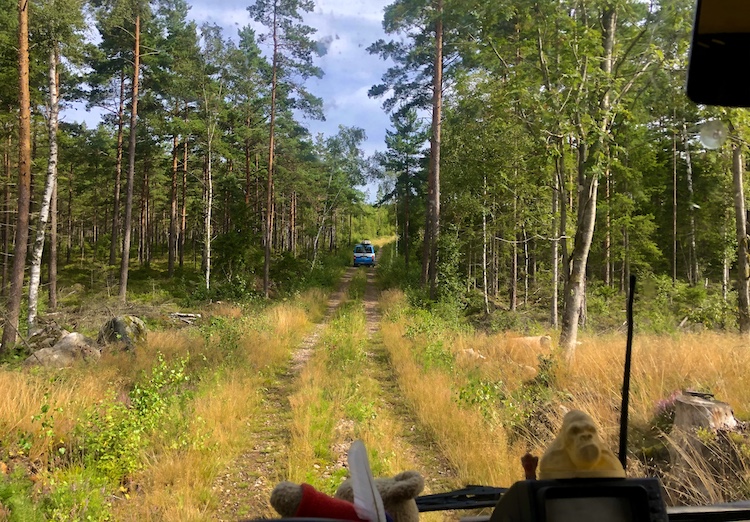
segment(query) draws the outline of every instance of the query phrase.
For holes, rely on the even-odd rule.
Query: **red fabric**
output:
[[[349,502],[331,497],[323,493],[318,491],[312,486],[308,484],[302,484],[302,498],[294,517],[329,518],[341,520],[358,521],[366,522],[358,517],[353,504]]]

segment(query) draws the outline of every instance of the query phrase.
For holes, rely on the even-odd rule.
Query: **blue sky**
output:
[[[314,135],[320,133],[331,135],[337,133],[339,125],[356,126],[365,129],[368,139],[363,148],[367,155],[385,148],[384,138],[386,130],[390,124],[388,117],[381,108],[382,100],[368,98],[367,92],[371,86],[379,82],[388,64],[376,56],[370,55],[365,49],[379,38],[386,38],[382,28],[383,9],[393,0],[316,0],[315,11],[305,16],[305,23],[317,29],[314,39],[328,43],[328,52],[314,61],[323,70],[325,75],[320,79],[313,78],[307,81],[308,91],[323,99],[326,121],[305,120],[306,125]],[[191,8],[188,16],[200,25],[205,22],[218,24],[225,29],[225,36],[236,40],[238,29],[250,24],[259,33],[266,31],[251,20],[246,9],[252,0],[187,0]]]
[[[378,83],[389,64],[366,51],[367,47],[380,38],[387,38],[382,29],[383,9],[394,0],[315,0],[315,10],[305,16],[305,23],[317,29],[314,39],[327,43],[327,54],[315,58],[315,64],[325,72],[321,79],[311,78],[306,85],[311,93],[323,99],[326,121],[306,120],[302,121],[314,135],[322,132],[325,136],[336,134],[339,125],[356,126],[364,129],[368,138],[363,147],[366,156],[385,148],[385,133],[390,125],[389,117],[381,108],[382,100],[369,98],[366,94],[372,85]],[[187,0],[190,7],[188,17],[200,25],[206,22],[224,27],[224,35],[237,41],[237,33],[240,28],[250,24],[258,33],[265,31],[251,20],[246,8],[253,0]],[[74,109],[65,111],[64,120],[69,121],[85,121],[90,126],[95,126],[99,117],[96,112],[86,113],[81,110]],[[375,199],[374,186],[367,186],[368,200]],[[268,52],[267,46],[262,45],[263,52]]]
[[[367,140],[363,145],[364,153],[368,156],[378,150],[385,150],[385,134],[390,125],[389,117],[382,109],[382,99],[370,99],[367,94],[371,86],[379,82],[389,63],[367,52],[366,48],[380,38],[387,38],[382,28],[383,9],[394,0],[315,0],[315,10],[305,16],[305,23],[317,29],[314,39],[327,43],[327,53],[315,59],[315,64],[325,72],[321,79],[311,78],[307,83],[308,90],[323,100],[326,121],[304,120],[305,124],[313,135],[321,133],[327,136],[337,134],[339,125],[360,127],[366,131]],[[225,37],[236,39],[238,30],[247,25],[254,27],[259,35],[266,31],[251,19],[247,11],[250,0],[187,0],[191,7],[188,16],[200,26],[203,22],[214,23],[224,28]],[[376,200],[377,184],[371,183],[362,188],[370,202]],[[263,51],[270,55],[268,46],[262,46]]]

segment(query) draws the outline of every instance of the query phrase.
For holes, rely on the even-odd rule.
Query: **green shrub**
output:
[[[502,381],[492,381],[471,377],[466,385],[463,386],[458,392],[458,403],[462,406],[469,408],[477,408],[487,420],[495,420],[497,415],[498,408],[498,404],[506,398]]]

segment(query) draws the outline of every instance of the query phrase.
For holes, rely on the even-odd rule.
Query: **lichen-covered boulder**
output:
[[[122,343],[127,350],[133,349],[137,346],[145,345],[147,338],[147,329],[145,324],[140,318],[133,316],[128,315],[111,318],[101,327],[96,341],[100,344]]]
[[[66,335],[52,347],[44,348],[36,351],[23,362],[28,366],[41,366],[59,368],[69,367],[74,365],[77,361],[94,361],[100,359],[101,353],[92,340],[77,332],[74,332]]]

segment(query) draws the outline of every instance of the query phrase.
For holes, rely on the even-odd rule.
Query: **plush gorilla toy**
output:
[[[539,479],[581,478],[625,478],[625,473],[621,464],[612,451],[606,447],[600,437],[596,426],[592,418],[582,411],[572,410],[565,415],[560,432],[547,449],[541,458],[539,465]]]

